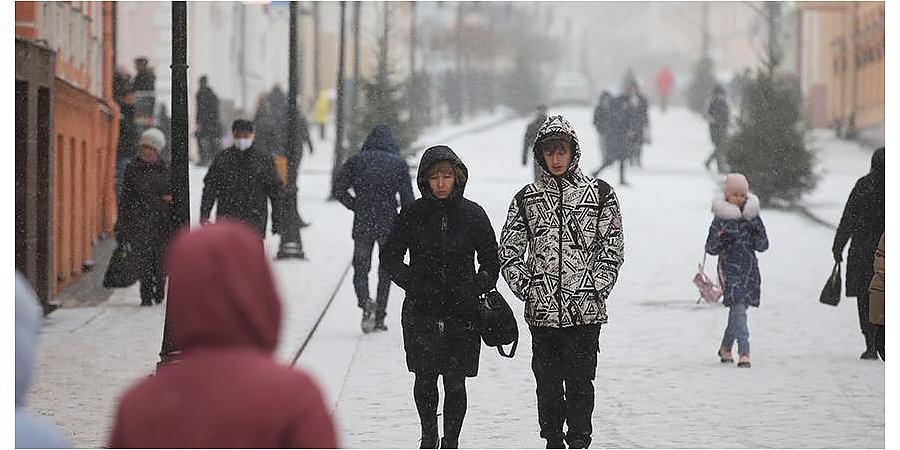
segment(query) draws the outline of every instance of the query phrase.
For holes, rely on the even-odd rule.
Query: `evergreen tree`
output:
[[[689,109],[699,114],[704,114],[707,105],[712,92],[716,84],[716,80],[713,71],[714,66],[712,60],[707,56],[703,56],[696,63],[692,80],[688,86],[685,94]]]
[[[790,203],[799,199],[802,195],[815,187],[818,177],[813,171],[815,157],[814,151],[806,147],[805,131],[801,122],[801,93],[796,81],[776,74],[770,68],[759,71],[744,87],[741,113],[737,121],[737,132],[725,142],[723,150],[732,171],[745,174],[753,187],[754,192],[764,205],[774,205],[780,201]]]
[[[420,128],[413,119],[408,109],[408,101],[402,96],[408,90],[405,84],[391,82],[388,71],[379,71],[373,81],[361,79],[362,88],[364,95],[361,106],[357,110],[357,114],[352,118],[348,138],[350,147],[346,153],[347,157],[359,151],[369,133],[375,125],[383,123],[389,127],[399,146],[402,154],[410,156],[413,152],[411,146],[421,132]]]

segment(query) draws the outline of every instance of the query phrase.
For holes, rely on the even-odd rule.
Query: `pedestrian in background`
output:
[[[749,331],[747,323],[747,311],[750,306],[759,307],[761,280],[756,253],[766,251],[769,246],[766,229],[760,217],[760,203],[758,198],[749,191],[749,185],[745,176],[738,173],[727,174],[724,189],[724,195],[716,197],[711,205],[714,218],[709,228],[705,251],[711,255],[719,255],[719,272],[723,282],[723,305],[729,308],[728,322],[718,353],[721,363],[733,363],[732,348],[736,340],[739,354],[738,367],[750,368],[750,354]]]
[[[268,203],[271,202],[272,228],[273,234],[277,234],[281,210],[281,185],[272,157],[257,150],[253,145],[253,123],[243,119],[237,119],[232,124],[233,145],[215,157],[205,176],[200,209],[201,223],[208,223],[213,205],[217,205],[216,218],[229,217],[245,222],[258,232],[260,239],[265,239],[269,213]]]
[[[376,301],[372,300],[368,284],[373,249],[376,241],[381,252],[398,214],[398,206],[405,207],[414,201],[408,165],[400,155],[400,150],[388,126],[380,123],[372,129],[359,152],[350,157],[341,167],[334,180],[332,195],[354,214],[352,236],[354,243],[353,265],[354,269],[353,282],[359,306],[362,310],[362,332],[386,331],[385,318],[391,280],[386,267],[379,262]],[[397,199],[398,193],[400,198],[399,206]]]
[[[626,103],[628,111],[627,116],[629,120],[626,136],[628,147],[628,157],[632,165],[636,165],[642,168],[642,153],[644,144],[649,142],[649,120],[648,103],[646,98],[641,91],[637,81],[632,81],[629,86]]]
[[[596,374],[600,329],[608,320],[606,303],[624,260],[624,242],[620,209],[616,194],[607,183],[584,175],[579,167],[580,147],[575,129],[562,115],[553,115],[544,122],[534,146],[533,155],[542,168],[541,178],[518,191],[510,205],[501,235],[500,258],[503,276],[514,294],[525,303],[525,318],[532,335],[532,369],[535,375],[540,436],[546,440],[548,448],[565,448],[564,440],[572,448],[587,448],[592,440],[592,417],[595,395],[593,381]]]
[[[421,448],[437,448],[438,440],[437,410],[438,402],[437,376],[443,377],[444,393],[443,426],[444,436],[440,440],[440,448],[456,448],[467,407],[466,377],[477,377],[481,342],[479,323],[479,296],[495,288],[499,270],[496,239],[491,223],[482,207],[463,196],[468,178],[467,167],[448,146],[438,145],[425,150],[419,165],[417,181],[422,197],[402,209],[381,253],[381,263],[389,272],[393,281],[406,292],[402,313],[403,340],[408,370],[416,375],[413,393],[421,424]],[[403,262],[408,249],[409,265]],[[475,254],[479,264],[475,272]]]
[[[715,160],[718,173],[722,173],[725,167],[722,146],[727,138],[730,115],[726,92],[722,86],[718,85],[713,89],[713,97],[709,104],[706,116],[709,123],[709,128],[710,138],[714,147],[712,152],[706,160],[705,165],[706,169],[710,171],[710,164]]]
[[[42,319],[41,307],[34,292],[26,279],[17,271],[15,275],[15,448],[71,448],[71,446],[57,428],[47,419],[32,413],[25,408],[25,400],[32,383],[38,340]]]
[[[196,115],[196,136],[198,140],[199,156],[198,166],[208,166],[221,149],[221,137],[222,133],[220,117],[219,100],[216,94],[208,84],[208,77],[204,75],[199,78],[200,87],[196,95],[197,110]]]
[[[152,306],[154,302],[158,304],[162,302],[165,296],[166,278],[162,260],[172,229],[171,205],[173,201],[170,186],[170,170],[160,155],[161,149],[165,147],[165,137],[160,129],[150,128],[142,133],[139,142],[139,156],[128,164],[123,179],[123,187],[118,209],[116,228],[116,240],[120,243],[128,243],[132,250],[131,256],[139,273],[141,306]]]
[[[523,141],[522,158],[522,165],[526,165],[529,159],[532,159],[533,167],[534,180],[538,179],[541,173],[540,166],[533,159],[529,157],[532,148],[538,135],[540,129],[547,117],[547,106],[543,105],[538,105],[536,108],[536,116],[527,126]]]
[[[263,246],[252,228],[240,222],[224,220],[192,232],[187,226],[175,237],[166,258],[166,266],[171,276],[170,297],[166,316],[174,347],[184,351],[180,361],[160,368],[153,377],[143,379],[128,389],[119,401],[108,447],[113,448],[337,448],[334,425],[319,389],[310,376],[299,369],[282,365],[273,358],[280,331],[282,308]]]
[[[607,154],[609,145],[608,140],[610,124],[610,118],[612,111],[612,102],[613,98],[609,91],[604,90],[600,95],[598,103],[593,112],[593,125],[598,134],[600,145],[601,167],[605,167],[608,158]]]
[[[625,166],[631,152],[631,139],[629,135],[633,121],[631,119],[632,110],[629,106],[627,96],[621,95],[611,99],[606,130],[606,145],[604,149],[604,156],[602,164],[590,175],[596,179],[603,170],[617,162],[619,163],[619,186],[627,186],[625,171]]]
[[[138,145],[138,131],[135,121],[135,110],[136,96],[133,88],[130,83],[126,83],[121,86],[121,100],[118,104],[120,109],[120,118],[116,157],[116,165],[115,188],[117,199],[120,199],[125,169],[130,161],[137,155]]]
[[[320,139],[324,140],[326,136],[325,132],[326,130],[326,124],[328,119],[329,107],[328,99],[325,91],[318,92],[318,97],[315,104],[314,115],[314,119],[320,130]]]
[[[876,340],[877,329],[869,320],[869,283],[873,276],[873,264],[879,240],[885,229],[885,150],[883,146],[873,153],[870,172],[858,180],[852,189],[846,204],[833,242],[832,251],[835,262],[841,262],[844,247],[850,242],[845,275],[846,296],[857,298],[859,326],[864,337],[866,346],[865,351],[860,355],[860,359],[877,359]]]
[[[667,108],[671,91],[674,84],[674,76],[668,66],[663,66],[657,74],[656,79],[657,90],[659,94],[661,111],[665,112]]]

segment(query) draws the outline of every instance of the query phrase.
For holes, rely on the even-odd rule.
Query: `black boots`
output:
[[[458,448],[458,439],[452,439],[445,437],[440,439],[440,448],[445,449],[454,449]]]
[[[867,360],[873,360],[878,359],[878,354],[876,348],[876,337],[874,332],[864,334],[866,343],[866,350],[860,355],[860,359]]]
[[[548,439],[547,441],[546,448],[549,449],[565,449],[566,447],[562,439],[557,439],[559,440],[553,439]]]
[[[422,425],[422,437],[420,443],[420,448],[427,448],[434,449],[438,448],[439,439],[439,435],[438,430],[436,422],[433,426],[429,425]]]

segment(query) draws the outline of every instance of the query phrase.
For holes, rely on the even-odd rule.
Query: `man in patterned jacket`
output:
[[[525,302],[525,318],[532,334],[533,355],[532,366],[537,384],[538,416],[542,438],[546,439],[548,448],[564,448],[563,440],[572,448],[587,448],[591,441],[591,416],[594,404],[594,387],[600,328],[607,320],[606,302],[624,259],[624,244],[619,206],[614,190],[604,181],[586,176],[579,167],[580,148],[574,128],[562,115],[554,115],[545,120],[533,148],[533,155],[542,170],[540,178],[519,191],[511,203],[503,230],[499,249],[502,274],[514,294]],[[569,431],[563,432],[564,421]]]

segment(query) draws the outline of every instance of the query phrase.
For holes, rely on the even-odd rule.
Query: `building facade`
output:
[[[17,120],[23,123],[16,130],[16,206],[17,228],[16,265],[35,287],[45,305],[51,304],[53,296],[93,266],[93,244],[99,237],[111,235],[115,221],[114,177],[119,111],[112,99],[113,6],[111,2],[16,2],[15,9],[17,48],[16,58]],[[18,110],[29,111],[20,120]],[[27,94],[19,99],[19,91]]]
[[[884,145],[885,91],[885,2],[799,2],[801,37],[798,48],[801,54],[800,78],[808,121],[815,127],[834,127],[840,136],[861,138],[872,145]]]

